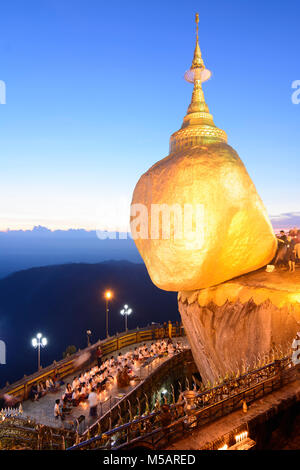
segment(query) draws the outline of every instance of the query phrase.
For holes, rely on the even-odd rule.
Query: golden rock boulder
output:
[[[243,164],[234,150],[225,143],[216,143],[204,148],[192,148],[170,156],[155,165],[141,177],[134,191],[133,204],[141,203],[146,206],[149,216],[148,239],[139,238],[135,240],[138,249],[144,260],[150,276],[155,285],[162,289],[174,291],[199,289],[218,284],[237,276],[257,269],[267,264],[274,255],[277,245],[263,204]],[[192,204],[196,216],[198,204],[199,228],[183,234],[181,238],[176,239],[175,214],[171,206],[178,204],[181,208],[186,204]],[[163,218],[159,219],[159,239],[152,239],[151,224],[153,217],[151,206],[167,204],[171,208],[170,226],[170,238],[163,239]],[[172,224],[172,211],[174,215]]]
[[[257,269],[269,263],[276,251],[277,243],[264,206],[244,165],[236,152],[227,143],[226,133],[215,125],[204,98],[202,85],[211,75],[204,65],[198,43],[198,30],[196,46],[192,67],[185,75],[187,81],[195,83],[191,103],[181,129],[172,135],[170,141],[170,154],[150,168],[139,180],[133,194],[131,210],[131,230],[137,247],[145,263],[153,283],[160,288],[168,291],[195,290],[212,286]]]

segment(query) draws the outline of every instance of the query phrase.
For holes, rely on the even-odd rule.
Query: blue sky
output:
[[[12,0],[2,3],[0,18],[0,79],[5,81],[7,89],[6,105],[0,105],[0,149],[1,171],[0,202],[0,228],[28,228],[40,224],[53,228],[103,228],[103,211],[113,214],[115,208],[126,207],[139,176],[154,163],[167,155],[170,134],[180,128],[193,88],[183,80],[184,71],[190,67],[195,41],[194,14],[199,11],[199,39],[205,64],[213,73],[212,79],[204,84],[205,97],[216,124],[227,132],[229,144],[235,148],[244,162],[270,214],[299,211],[300,190],[298,169],[299,161],[300,105],[291,104],[292,82],[300,79],[300,49],[299,32],[300,4],[298,0],[277,1],[265,0],[158,1],[144,2],[139,1],[63,0]]]

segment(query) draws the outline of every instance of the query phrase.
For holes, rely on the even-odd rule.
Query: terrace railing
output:
[[[167,442],[183,437],[187,433],[193,430],[241,408],[244,400],[249,404],[262,397],[282,387],[294,379],[296,368],[292,366],[288,356],[252,371],[227,381],[220,385],[196,394],[194,398],[194,406],[187,409],[185,401],[180,401],[171,405],[170,410],[172,422],[169,426],[162,426],[160,410],[147,415],[101,434],[83,442],[78,443],[66,450],[95,449],[111,449],[116,450],[146,444],[154,449],[165,446]]]
[[[7,386],[0,390],[0,397],[5,393],[17,398],[20,401],[27,400],[32,386],[36,385],[42,381],[46,381],[48,377],[58,376],[62,378],[74,373],[76,371],[82,369],[82,365],[77,366],[78,358],[84,353],[90,354],[90,358],[88,366],[96,361],[95,355],[96,349],[101,345],[103,357],[125,347],[142,342],[167,337],[169,334],[169,323],[164,325],[158,324],[152,325],[139,329],[133,330],[119,334],[104,340],[100,340],[96,343],[74,354],[52,364],[47,367],[43,368],[29,376],[25,376],[18,381],[12,384],[7,384]],[[175,337],[184,335],[183,325],[172,323],[172,336]]]
[[[107,412],[103,414],[101,413],[98,420],[86,429],[81,435],[81,440],[84,440],[92,436],[99,434],[99,429],[106,430],[110,430],[114,417],[119,416],[119,412],[123,415],[122,411],[129,409],[127,404],[132,402],[139,393],[140,389],[144,390],[147,384],[151,384],[152,393],[154,393],[155,387],[153,390],[154,379],[158,376],[168,377],[173,369],[182,368],[184,363],[186,363],[192,360],[191,350],[185,347],[182,351],[170,357],[165,357],[163,362],[157,366],[151,364],[145,367],[145,374],[143,374],[143,378],[137,382],[137,385],[126,394],[119,398],[114,398],[111,403]]]

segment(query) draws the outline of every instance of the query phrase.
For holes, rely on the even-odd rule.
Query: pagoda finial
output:
[[[194,85],[191,102],[188,108],[186,116],[184,117],[181,129],[174,133],[170,139],[170,153],[182,150],[186,148],[209,143],[222,142],[227,142],[227,136],[225,132],[215,126],[212,116],[206,103],[201,84],[211,77],[211,72],[205,66],[202,57],[199,45],[198,31],[199,17],[198,12],[195,17],[196,25],[196,44],[193,61],[191,66],[184,76],[185,80]]]
[[[202,57],[201,52],[199,45],[199,34],[198,36],[199,28],[199,15],[197,12],[195,17],[196,27],[196,45],[194,53],[194,56],[191,68],[193,69],[198,68],[205,68]]]
[[[187,82],[193,83],[199,79],[203,82],[209,79],[211,75],[211,71],[207,70],[204,64],[199,44],[199,15],[197,12],[195,16],[196,28],[196,44],[195,48],[194,55],[191,67],[185,74],[185,78]]]

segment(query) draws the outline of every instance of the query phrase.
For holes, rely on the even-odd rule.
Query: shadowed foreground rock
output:
[[[270,273],[260,270],[234,279],[215,287],[187,292],[179,292],[178,297],[179,310],[182,318],[183,324],[191,346],[195,362],[204,381],[214,381],[220,376],[224,377],[227,372],[241,370],[244,362],[253,364],[258,355],[270,354],[274,348],[281,349],[285,352],[291,347],[292,342],[300,328],[300,273],[278,272]]]

